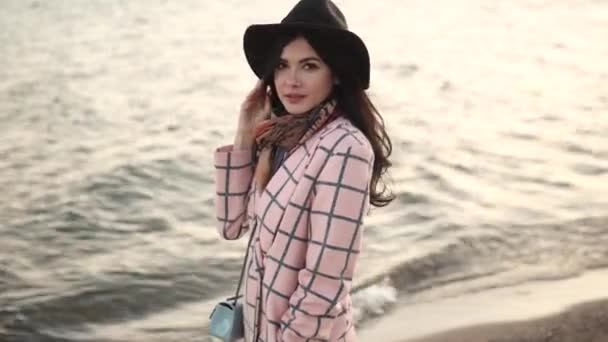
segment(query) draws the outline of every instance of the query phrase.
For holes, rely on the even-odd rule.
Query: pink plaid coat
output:
[[[233,150],[231,145],[220,148],[215,152],[216,182],[216,209],[219,232],[223,238],[231,240],[241,237],[252,227],[256,226],[246,266],[244,299],[245,341],[250,342],[254,340],[254,329],[259,330],[259,341],[269,342],[322,341],[355,342],[350,292],[357,259],[360,252],[363,218],[369,208],[369,190],[374,154],[368,139],[344,117],[340,117],[323,128],[302,145],[294,149],[269,182],[265,190],[259,195],[255,187],[252,151],[246,150]]]

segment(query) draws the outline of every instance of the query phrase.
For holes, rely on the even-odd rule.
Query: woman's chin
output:
[[[296,115],[305,113],[311,110],[314,106],[304,105],[305,104],[299,105],[301,104],[295,105],[289,105],[289,104],[284,106],[287,112],[290,114]]]

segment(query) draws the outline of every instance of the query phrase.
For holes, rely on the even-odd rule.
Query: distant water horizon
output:
[[[279,21],[292,6],[292,2],[258,1],[130,1],[104,0],[51,2],[6,0],[0,4],[0,332],[0,341],[202,341],[210,305],[234,290],[247,240],[223,242],[215,230],[213,149],[232,140],[239,103],[256,81],[242,53],[242,33],[250,23]],[[424,295],[428,300],[449,286],[452,294],[543,279],[560,279],[608,266],[608,80],[607,3],[586,0],[576,6],[562,0],[549,3],[521,0],[506,3],[384,0],[373,4],[337,1],[348,18],[349,26],[366,41],[372,58],[371,97],[384,116],[394,147],[389,181],[397,199],[386,208],[374,209],[365,222],[364,249],[355,282],[361,322],[374,313],[370,286],[382,285],[387,297]]]

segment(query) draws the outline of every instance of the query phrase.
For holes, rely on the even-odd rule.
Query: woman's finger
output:
[[[263,112],[265,113],[265,117],[271,110],[271,102],[270,97],[269,95],[265,93],[264,95],[264,99]]]
[[[259,94],[259,90],[262,86],[263,82],[261,79],[259,79],[254,86],[247,95],[245,99],[250,100],[254,98]]]

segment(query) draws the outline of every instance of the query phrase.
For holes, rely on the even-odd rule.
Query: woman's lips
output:
[[[305,95],[293,94],[289,94],[285,96],[285,97],[289,103],[294,104],[296,104],[303,100],[306,96]]]

